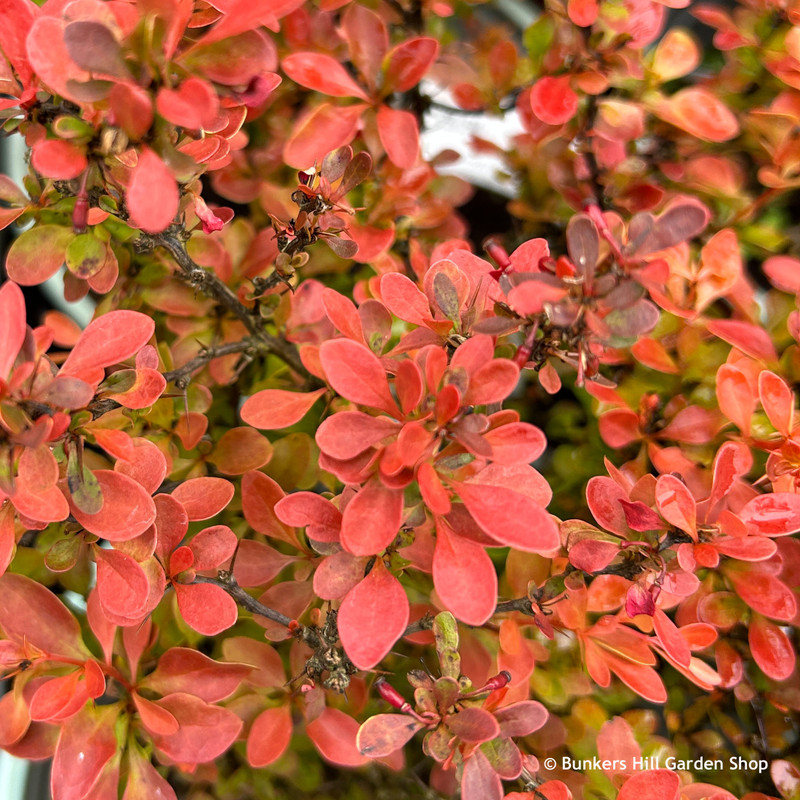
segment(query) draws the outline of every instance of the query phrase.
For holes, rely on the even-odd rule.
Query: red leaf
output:
[[[131,478],[143,487],[147,493],[152,494],[158,490],[166,474],[167,468],[166,458],[157,445],[145,438],[138,437],[131,440],[130,452],[124,455],[120,454],[114,467],[114,471]],[[154,502],[157,506],[166,496],[162,494],[155,497]],[[94,436],[98,436],[99,431],[96,431]]]
[[[763,263],[762,268],[770,281],[777,289],[794,294],[800,293],[800,260],[790,256],[773,256]]]
[[[759,667],[766,675],[774,680],[781,681],[785,680],[794,672],[796,661],[796,654],[791,641],[780,627],[758,615],[754,615],[748,629],[748,639],[752,654]]]
[[[409,605],[405,591],[397,579],[387,569],[379,557],[370,573],[348,593],[340,606],[337,619],[341,642],[349,658],[360,669],[371,669],[386,655],[405,630],[409,619]]]
[[[236,15],[226,15],[206,37],[204,41],[189,49],[178,59],[191,73],[203,76],[214,83],[222,84],[227,87],[246,87],[253,77],[274,72],[277,68],[277,58],[275,44],[263,31],[251,29],[245,30],[233,36],[229,34],[222,40],[210,41],[223,33],[226,27],[231,31],[236,30],[237,26],[229,24],[236,19]],[[243,4],[242,18],[248,18],[248,27],[252,27],[251,17],[252,7]]]
[[[639,415],[629,409],[617,408],[608,411],[600,415],[598,419],[599,432],[606,444],[613,448],[622,448],[642,439],[642,434],[639,427]]]
[[[62,677],[52,678],[43,683],[36,691],[31,699],[29,707],[31,719],[35,721],[55,721],[65,719],[74,714],[88,701],[88,695],[85,684],[80,682],[81,670],[76,670],[71,673]]]
[[[82,800],[97,782],[105,766],[117,752],[117,742],[114,729],[120,709],[118,704],[103,706],[88,706],[80,713],[74,715],[63,724],[52,766],[51,781],[52,800]]]
[[[642,798],[657,798],[661,800],[678,800],[680,792],[680,778],[677,773],[666,769],[657,769],[634,773],[620,789],[617,800],[642,800]]]
[[[174,586],[180,612],[187,624],[199,633],[208,636],[213,636],[233,626],[238,618],[238,610],[235,600],[220,587],[210,584],[185,585],[175,582]]]
[[[349,338],[359,342],[364,340],[362,325],[356,306],[351,300],[334,290],[326,287],[322,292],[322,301],[327,315],[336,328]],[[348,230],[352,237],[352,228]],[[394,232],[388,231],[393,236]]]
[[[494,359],[480,367],[477,371],[470,375],[469,386],[466,394],[463,399],[463,405],[486,405],[500,402],[508,397],[514,391],[519,379],[519,369],[515,363],[507,359]]]
[[[410,169],[416,163],[419,152],[419,130],[416,118],[411,112],[391,108],[382,103],[377,110],[377,126],[380,140],[391,162],[401,169]]]
[[[0,380],[6,380],[17,357],[24,341],[26,332],[26,317],[24,296],[18,285],[8,280],[0,288],[0,318],[3,322],[0,328]]]
[[[139,685],[163,695],[178,693],[191,694],[209,703],[220,701],[231,695],[251,672],[252,668],[244,664],[235,664],[216,661],[195,650],[181,647],[172,647],[160,657],[156,670],[147,676]]]
[[[483,485],[475,483],[453,483],[454,489],[477,524],[498,543],[528,552],[549,552],[560,547],[560,538],[557,527],[551,516],[531,498],[504,487]]]
[[[321,53],[307,52],[291,53],[283,59],[282,66],[284,71],[295,83],[326,95],[338,97],[354,97],[364,100],[369,100],[367,94],[355,82],[340,63],[330,56]]]
[[[429,37],[416,37],[399,44],[390,51],[385,60],[383,94],[386,95],[392,92],[404,92],[416,86],[436,59],[439,51],[439,45],[437,40]]]
[[[275,505],[275,513],[279,520],[294,527],[307,527],[307,535],[312,539],[317,541],[328,542],[338,541],[342,522],[342,516],[338,509],[328,500],[317,494],[309,492],[297,492],[283,498],[280,502]]]
[[[497,574],[491,559],[481,545],[464,538],[456,536],[443,521],[437,518],[437,536],[432,565],[434,585],[441,602],[459,619],[469,625],[482,625],[493,615],[497,601]]]
[[[107,550],[98,547],[94,549],[97,568],[97,591],[103,609],[116,617],[135,618],[142,610],[148,598],[150,588],[148,579],[141,566],[131,557],[124,553],[114,550]]]
[[[768,333],[761,327],[744,321],[728,319],[715,319],[707,321],[706,326],[709,332],[754,358],[769,362],[777,362],[777,354]]]
[[[126,194],[126,200],[131,220],[134,225],[147,233],[159,233],[168,227],[173,221],[178,210],[179,198],[177,183],[166,165],[150,148],[142,145],[137,164],[132,171],[131,178]]]
[[[403,747],[424,724],[404,714],[378,714],[366,720],[359,729],[356,741],[359,752],[365,756],[376,758],[387,756]]]
[[[367,561],[366,557],[356,557],[345,551],[340,551],[324,559],[314,572],[313,581],[314,593],[323,600],[338,600],[342,598],[363,579]]]
[[[83,527],[95,534],[110,541],[126,541],[141,535],[156,519],[156,510],[152,497],[138,482],[123,474],[108,470],[96,470],[94,474],[98,481],[103,495],[103,505],[100,511],[95,514],[86,514],[70,502],[72,514]]]
[[[212,517],[219,513],[228,505],[234,494],[234,485],[225,479],[209,477],[200,477],[187,480],[179,485],[172,493],[172,497],[180,502],[184,507],[190,521],[204,520]]]
[[[752,414],[755,407],[756,399],[744,372],[736,367],[729,364],[722,364],[717,372],[716,389],[717,401],[720,409],[725,416],[737,425],[744,435],[749,435]]]
[[[20,643],[25,639],[33,646],[51,655],[59,655],[82,661],[91,656],[83,643],[78,622],[72,614],[55,595],[42,585],[23,575],[8,573],[0,577],[0,594],[2,598],[0,605],[0,627],[8,638]]]
[[[528,464],[537,460],[546,449],[546,439],[542,431],[537,427],[528,423],[520,422],[514,422],[499,427],[487,432],[482,438],[492,446],[492,461],[504,464]]]
[[[296,557],[286,555],[262,542],[251,540],[240,540],[237,558],[234,569],[234,575],[239,585],[245,587],[260,586],[266,584],[279,574],[287,565],[296,562]],[[319,568],[314,574],[318,573]]]
[[[568,75],[558,77],[546,76],[539,79],[532,87],[530,93],[530,103],[533,113],[543,122],[550,125],[560,125],[570,120],[577,113],[578,103],[578,98],[570,85],[570,79]]]
[[[294,131],[284,147],[283,158],[288,166],[304,169],[321,160],[329,151],[349,143],[356,133],[362,114],[367,107],[363,104],[356,104],[345,108],[325,103],[315,108],[310,114],[302,117],[294,126]]]
[[[74,376],[94,385],[100,382],[104,376],[102,368],[116,364],[129,358],[138,352],[153,336],[155,325],[152,318],[142,313],[125,310],[115,310],[93,320],[83,332],[80,339],[63,363],[59,376]]]
[[[656,608],[653,618],[655,632],[668,655],[672,657],[678,664],[688,668],[691,660],[691,653],[688,644],[674,623],[661,609]]]
[[[248,525],[258,532],[273,537],[295,544],[297,540],[293,530],[279,519],[275,511],[275,506],[285,495],[279,485],[272,479],[260,472],[250,471],[243,475],[241,483],[242,502],[243,512]]]
[[[788,492],[775,492],[775,493],[759,495],[747,502],[737,516],[747,525],[749,533],[753,535],[772,536],[783,536],[800,531],[800,495]]]
[[[371,351],[361,344],[345,338],[325,341],[320,348],[320,359],[328,381],[335,391],[352,402],[383,410],[395,417],[401,416],[391,394],[384,369],[379,360]]]
[[[381,64],[388,48],[388,33],[385,23],[377,13],[357,4],[349,4],[341,19],[342,33],[347,40],[351,60],[372,90],[376,89],[375,84]]]
[[[338,766],[355,767],[368,763],[368,759],[359,752],[356,743],[358,724],[352,717],[337,709],[326,707],[318,717],[307,724],[306,731],[309,737],[322,756],[328,761]]]
[[[507,737],[527,736],[543,727],[549,717],[549,712],[541,703],[534,701],[523,701],[495,710],[494,715],[500,726],[500,735]]]
[[[149,757],[145,758],[137,747],[129,747],[127,751],[129,771],[122,800],[169,800],[177,800],[175,791],[150,762]]]
[[[568,0],[567,11],[570,20],[577,25],[583,27],[590,27],[595,21],[598,14],[598,7],[597,0]]]
[[[139,714],[142,725],[151,733],[157,735],[170,735],[176,733],[180,727],[178,721],[171,713],[154,702],[146,699],[136,692],[133,695],[134,704]]]
[[[793,425],[794,399],[792,392],[784,380],[771,371],[765,370],[759,374],[759,395],[761,403],[773,427],[784,436],[790,436]]]
[[[348,460],[356,457],[366,450],[392,435],[396,435],[400,429],[399,423],[384,416],[377,417],[358,411],[337,412],[324,420],[317,430],[315,438],[320,450],[328,456],[337,460]]]
[[[176,89],[162,87],[157,91],[156,106],[159,114],[176,126],[196,131],[205,128],[212,127],[219,113],[219,102],[216,92],[210,83],[196,77],[189,77]]]
[[[260,429],[272,430],[289,427],[302,419],[314,404],[318,398],[326,392],[325,388],[307,393],[278,390],[263,390],[249,397],[245,402],[240,413],[241,418],[248,424]]]
[[[219,567],[230,560],[236,550],[239,540],[229,527],[222,525],[217,525],[202,530],[195,535],[189,543],[189,547],[194,555],[193,567],[198,571],[211,570]]]
[[[696,541],[697,537],[696,502],[684,483],[672,475],[662,475],[657,479],[655,494],[658,511],[665,520],[688,534]]]
[[[733,584],[738,595],[754,610],[768,617],[783,621],[791,621],[797,612],[797,602],[794,593],[779,579],[759,565],[761,561],[746,565],[739,562],[731,562],[724,572]]]
[[[88,164],[85,154],[82,149],[68,141],[51,139],[39,142],[33,146],[31,154],[31,161],[37,172],[46,177],[57,180],[70,180],[79,176],[86,170]]]
[[[386,488],[379,480],[373,480],[357,493],[346,507],[342,517],[341,530],[341,543],[346,550],[354,555],[365,556],[377,554],[390,545],[399,531],[403,516],[403,490]]]
[[[468,706],[455,713],[445,716],[445,723],[448,729],[456,736],[466,742],[475,743],[482,743],[493,739],[500,735],[500,726],[492,713],[481,708]]]
[[[740,128],[738,121],[729,108],[708,89],[703,87],[689,87],[679,91],[670,98],[667,106],[668,120],[672,122],[698,138],[713,142],[721,142],[731,140],[739,134]]]
[[[157,749],[164,753],[173,761],[186,764],[206,763],[212,761],[228,749],[236,739],[242,727],[242,722],[235,714],[227,709],[211,705],[192,695],[180,693],[175,693],[163,698],[157,703],[178,720],[180,727],[176,733],[169,735],[153,735],[153,741]]]
[[[640,501],[633,502],[620,498],[619,501],[623,508],[627,525],[632,529],[639,532],[653,530],[659,530],[665,527],[664,523],[658,515],[651,508]]]
[[[400,273],[390,272],[382,277],[380,283],[381,298],[386,307],[396,316],[401,319],[416,325],[423,325],[432,320],[429,301],[425,294],[406,276]]]
[[[491,766],[488,760],[480,749],[479,749],[474,751],[465,764],[461,781],[461,794],[462,800],[502,800],[503,794],[501,779]]]
[[[601,570],[607,566],[621,551],[618,543],[586,538],[579,541],[569,549],[569,562],[578,569],[591,573]]]
[[[248,762],[251,767],[258,768],[264,767],[278,759],[286,750],[290,744],[292,732],[292,724],[291,713],[288,705],[280,705],[265,710],[255,719],[248,736],[246,753]]]

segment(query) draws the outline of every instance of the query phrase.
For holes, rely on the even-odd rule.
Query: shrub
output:
[[[800,563],[800,453],[793,388],[800,378],[800,261],[795,257],[800,109],[800,12],[796,4],[743,2],[730,9],[698,5],[687,11],[714,34],[707,44],[666,17],[689,2],[554,0],[520,36],[494,22],[490,4],[405,0],[244,3],[5,0],[0,31],[3,130],[25,137],[31,164],[22,186],[0,176],[0,224],[28,224],[9,248],[0,302],[0,665],[13,683],[0,701],[0,747],[24,759],[52,759],[53,800],[403,796],[461,793],[464,800],[799,798],[797,634]],[[514,180],[505,220],[486,242],[469,240],[472,185],[442,172],[453,151],[421,157],[419,135],[445,88],[463,114],[518,114],[521,127],[506,146],[476,138]],[[67,300],[92,294],[98,311],[85,331],[57,310],[29,328],[23,292],[61,271]]]

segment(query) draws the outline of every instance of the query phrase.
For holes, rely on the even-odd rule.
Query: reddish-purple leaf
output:
[[[494,715],[484,709],[472,706],[468,706],[455,713],[448,715],[445,719],[446,726],[454,735],[466,742],[479,743],[489,741],[500,735],[500,727]]]
[[[502,800],[503,794],[501,779],[492,767],[488,760],[481,750],[477,748],[466,761],[461,781],[461,794],[462,800]]]
[[[369,574],[347,594],[340,607],[337,620],[341,642],[349,658],[360,669],[371,669],[386,655],[405,630],[409,617],[409,605],[405,591],[397,579],[387,569],[379,557]]]
[[[354,555],[365,556],[377,554],[390,545],[399,531],[403,516],[403,491],[399,489],[389,489],[378,480],[374,480],[361,489],[347,505],[342,516],[341,531],[341,543],[346,550]]]
[[[387,756],[404,746],[411,739],[415,733],[424,727],[424,723],[404,714],[378,714],[365,721],[359,729],[356,741],[359,752],[365,756],[376,758]]]
[[[507,737],[527,736],[539,729],[546,723],[549,713],[541,703],[534,701],[523,701],[498,709],[493,713],[499,724],[501,735]]]
[[[325,388],[307,393],[278,390],[263,390],[249,397],[241,408],[240,417],[248,424],[260,429],[272,430],[289,427],[302,419],[314,404],[318,398],[326,392]]]
[[[493,564],[484,547],[477,543],[455,535],[441,519],[437,518],[437,536],[432,565],[434,585],[437,593],[445,607],[464,623],[481,626],[493,615],[497,599],[497,575]]]

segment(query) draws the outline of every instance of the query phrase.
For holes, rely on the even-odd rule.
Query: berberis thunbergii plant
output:
[[[524,32],[502,23],[494,4],[456,0],[1,0],[0,109],[5,134],[23,137],[31,155],[22,187],[0,176],[0,224],[20,226],[7,257],[0,301],[0,661],[8,690],[0,701],[0,747],[27,760],[52,758],[53,800],[270,800],[274,798],[428,798],[459,793],[464,800],[798,800],[800,684],[796,668],[800,542],[800,436],[794,417],[800,370],[800,268],[796,213],[800,165],[800,4],[747,1],[725,8],[674,0],[550,0]],[[487,134],[474,145],[499,159],[516,194],[500,211],[463,179],[440,171],[459,163],[453,150],[421,156],[419,135],[444,97],[464,116],[483,113]],[[61,272],[66,299],[94,298],[96,318],[83,330],[58,310],[28,326],[23,291]],[[514,108],[522,125],[506,146],[491,142],[491,119]],[[666,22],[680,6],[684,26]]]

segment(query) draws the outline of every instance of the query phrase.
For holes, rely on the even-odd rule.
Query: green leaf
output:
[[[105,244],[100,241],[91,232],[75,236],[68,244],[66,250],[66,267],[78,277],[84,279],[91,277],[101,270],[106,260],[107,251]]]
[[[458,651],[459,637],[455,617],[449,612],[442,612],[434,618],[433,629],[437,653],[439,658],[442,676],[455,678],[457,680],[460,674],[460,656]]]

